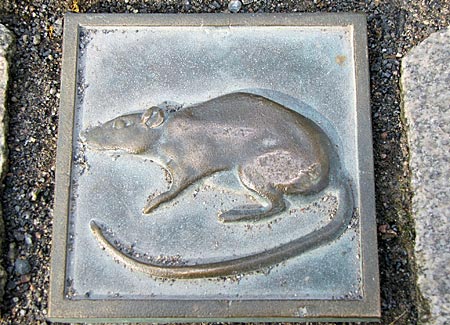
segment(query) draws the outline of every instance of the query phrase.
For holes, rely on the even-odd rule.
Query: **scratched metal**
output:
[[[64,293],[68,300],[151,300],[155,299],[224,300],[275,300],[363,301],[364,297],[359,205],[363,201],[360,185],[357,106],[356,101],[354,32],[352,25],[330,26],[116,26],[85,24],[78,28],[78,38],[76,98],[73,133],[73,158],[68,221],[67,254]],[[341,168],[342,172],[332,174],[330,184],[316,195],[285,194],[286,209],[264,219],[224,223],[219,220],[217,212],[229,210],[237,206],[267,203],[240,183],[237,168],[210,175],[194,182],[174,198],[146,214],[141,213],[148,198],[167,191],[171,187],[170,176],[157,160],[149,155],[95,149],[86,144],[84,132],[119,116],[145,110],[152,106],[183,108],[235,92],[242,92],[263,96],[313,121],[329,138],[336,156],[331,160],[332,169]],[[341,200],[343,188],[338,181],[345,175],[352,187],[353,203],[348,207],[352,216],[341,236],[281,262],[232,275],[185,279],[151,276],[132,269],[102,248],[92,230],[92,221],[101,228],[105,236],[117,249],[140,260],[168,266],[190,265],[219,262],[260,253],[291,242],[325,226],[338,208],[349,203]],[[270,127],[271,120],[260,127]]]

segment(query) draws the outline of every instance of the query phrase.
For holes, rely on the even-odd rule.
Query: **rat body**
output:
[[[284,196],[289,193],[306,195],[319,192],[330,183],[330,160],[336,155],[327,136],[314,122],[291,110],[262,96],[242,92],[229,94],[172,112],[154,106],[145,112],[120,116],[99,126],[89,129],[83,134],[89,147],[99,150],[123,150],[133,154],[144,155],[160,163],[171,174],[172,182],[169,190],[149,200],[143,208],[143,213],[147,214],[160,205],[173,199],[181,192],[198,180],[217,172],[236,169],[242,185],[265,199],[269,204],[241,206],[218,214],[221,222],[256,221],[281,213],[286,207]],[[351,217],[348,208],[353,206],[350,185],[344,181],[339,200],[339,207],[335,218],[326,226],[295,241],[263,253],[229,261],[189,266],[161,266],[141,262],[121,252],[105,238],[99,226],[93,221],[90,228],[96,237],[108,251],[131,268],[156,276],[171,277],[200,277],[226,275],[255,269],[276,263],[310,249],[340,233]]]
[[[120,116],[100,126],[90,129],[84,134],[88,145],[101,150],[122,150],[135,154],[145,155],[159,162],[173,176],[170,190],[148,201],[142,212],[147,214],[164,202],[171,200],[187,187],[202,178],[217,172],[234,169],[238,170],[241,183],[267,200],[269,204],[265,207],[238,207],[220,214],[219,218],[224,222],[240,220],[254,220],[270,216],[282,211],[285,207],[283,194],[307,194],[321,191],[328,184],[329,164],[329,150],[330,144],[325,134],[310,120],[264,97],[245,93],[232,93],[170,113],[158,108],[152,108],[145,112]]]

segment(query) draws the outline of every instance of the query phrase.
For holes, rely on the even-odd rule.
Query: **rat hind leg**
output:
[[[248,189],[258,194],[269,202],[268,206],[258,205],[250,205],[240,206],[224,212],[219,215],[219,220],[223,222],[244,221],[257,221],[274,215],[284,210],[286,207],[282,192],[278,189],[255,168],[250,165],[239,168],[239,177],[243,185]]]

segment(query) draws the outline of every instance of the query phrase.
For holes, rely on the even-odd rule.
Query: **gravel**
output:
[[[13,37],[10,31],[4,26],[0,24],[0,180],[3,180],[4,174],[7,167],[7,147],[6,140],[7,126],[6,99],[6,95],[8,83],[9,69],[9,59],[13,51]],[[2,264],[0,266],[0,302],[3,301],[4,290],[7,274]],[[0,254],[3,254],[4,226],[2,214],[2,208],[0,203]]]
[[[228,2],[220,0],[182,0],[115,1],[75,0],[0,0],[0,21],[16,35],[17,51],[12,63],[8,104],[10,131],[7,139],[10,166],[3,184],[2,200],[6,230],[4,264],[8,273],[2,324],[46,324],[46,316],[54,186],[54,170],[57,128],[63,15],[65,11],[96,12],[168,13],[183,12],[228,12]],[[411,197],[409,185],[408,150],[400,108],[400,61],[407,51],[431,33],[448,25],[450,18],[450,1],[380,1],[325,1],[255,0],[245,1],[239,12],[366,12],[368,21],[375,167],[382,305],[382,324],[417,324],[418,309],[426,310],[415,285],[416,272],[413,258],[414,228],[410,213]],[[31,267],[29,273],[22,275],[15,271],[16,259],[27,261]]]

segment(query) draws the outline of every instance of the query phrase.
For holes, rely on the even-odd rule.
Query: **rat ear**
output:
[[[145,111],[144,112],[141,117],[141,123],[151,128],[155,128],[159,126],[164,122],[165,118],[165,112],[161,109],[158,107],[155,106],[151,107]]]

